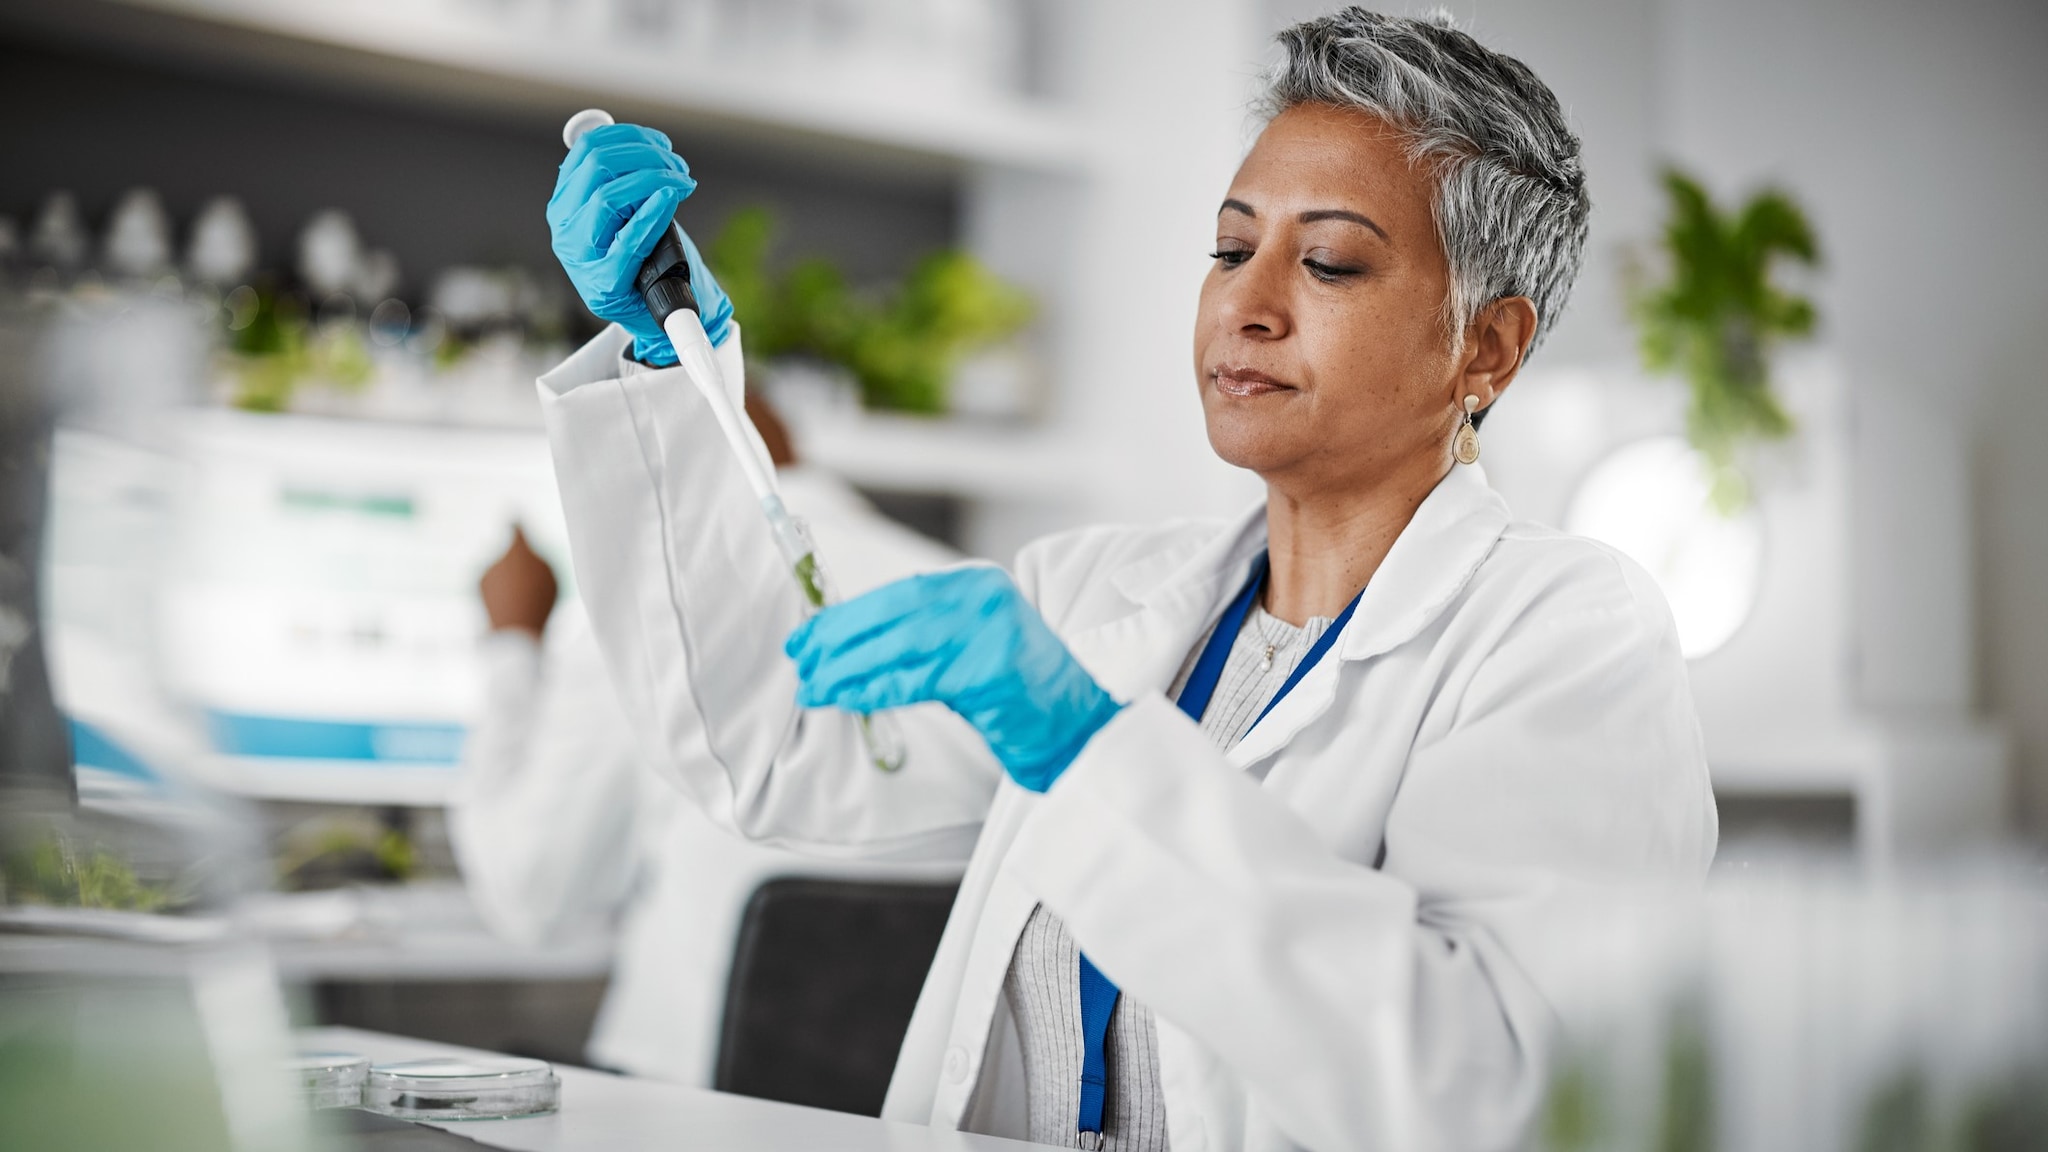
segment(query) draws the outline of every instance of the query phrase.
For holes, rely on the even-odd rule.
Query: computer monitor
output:
[[[477,643],[488,627],[476,590],[481,572],[505,549],[514,522],[555,569],[565,599],[575,591],[546,439],[540,433],[370,422],[209,409],[181,413],[166,439],[173,463],[153,607],[153,661],[164,696],[191,719],[207,752],[200,770],[216,786],[263,797],[365,803],[437,804],[455,779],[465,731],[483,702]],[[93,548],[90,511],[64,506],[77,480],[52,486],[60,541],[52,566]],[[93,614],[73,596],[68,616]]]

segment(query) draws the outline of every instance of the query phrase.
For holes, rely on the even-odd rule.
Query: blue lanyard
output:
[[[1097,970],[1084,954],[1079,956],[1079,985],[1084,1047],[1080,1085],[1079,1132],[1096,1137],[1092,1146],[1100,1147],[1107,1080],[1105,1049],[1107,1029],[1121,991]],[[1220,681],[1230,653],[1263,584],[1268,568],[1267,553],[1260,553],[1248,582],[1226,609],[1204,647],[1177,700],[1178,708],[1199,723]],[[1362,590],[1315,642],[1255,720],[1255,727],[1329,650],[1353,614],[1363,594]]]

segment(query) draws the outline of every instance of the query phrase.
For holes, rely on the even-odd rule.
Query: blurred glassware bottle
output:
[[[90,252],[90,241],[75,197],[67,191],[55,191],[44,200],[28,242],[28,253],[31,263],[40,268],[52,269],[65,277],[84,269]]]
[[[446,269],[436,277],[428,298],[429,305],[440,313],[451,327],[466,335],[472,335],[485,329],[501,326],[512,317],[517,288],[512,275],[501,269],[476,266],[455,266]]]
[[[367,307],[372,302],[381,302],[393,296],[402,282],[401,269],[396,256],[387,249],[374,249],[361,254],[349,291]]]
[[[315,213],[307,222],[299,234],[296,271],[314,299],[352,292],[361,273],[363,255],[359,235],[351,217],[340,209],[326,209]]]
[[[257,264],[259,252],[255,228],[241,202],[232,196],[217,196],[208,201],[195,219],[188,242],[186,264],[189,274],[200,282],[224,290],[246,283]]]
[[[18,224],[12,217],[0,216],[0,285],[11,284],[17,275],[24,253]]]
[[[102,248],[104,267],[114,275],[136,280],[152,280],[172,269],[173,243],[170,219],[155,191],[141,186],[124,194],[110,216]]]

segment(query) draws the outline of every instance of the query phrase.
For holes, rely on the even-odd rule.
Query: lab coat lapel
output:
[[[1479,466],[1455,466],[1423,502],[1374,575],[1332,651],[1227,754],[1232,766],[1246,768],[1286,747],[1296,734],[1326,712],[1334,699],[1342,665],[1382,654],[1417,635],[1451,605],[1510,520],[1506,503],[1489,487]],[[1120,699],[1169,688],[1197,640],[1248,577],[1251,562],[1267,543],[1263,502],[1193,548],[1136,560],[1111,574],[1118,589],[1139,605],[1138,611],[1067,638],[1070,647],[1102,685]]]
[[[1494,545],[1509,520],[1508,508],[1477,466],[1454,466],[1422,504],[1372,577],[1351,618],[1328,657],[1318,663],[1226,756],[1232,766],[1244,769],[1285,748],[1302,729],[1324,714],[1333,703],[1344,664],[1380,655],[1416,636],[1448,608]]]
[[[1192,647],[1248,576],[1251,562],[1265,546],[1264,503],[1221,526],[1216,533],[1195,546],[1146,557],[1115,570],[1109,577],[1121,593],[1138,604],[1138,610],[1066,638],[1070,649],[1103,687],[1120,700],[1169,688]]]

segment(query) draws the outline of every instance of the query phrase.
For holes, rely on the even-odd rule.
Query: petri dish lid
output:
[[[360,1104],[370,1065],[367,1058],[349,1052],[310,1051],[298,1053],[285,1062],[287,1070],[306,1103],[314,1108],[354,1107]]]
[[[362,1096],[363,1107],[382,1114],[405,1119],[434,1120],[499,1119],[536,1115],[555,1111],[559,1103],[559,1082],[551,1066],[544,1061],[509,1057],[446,1057],[378,1064],[370,1068]]]

